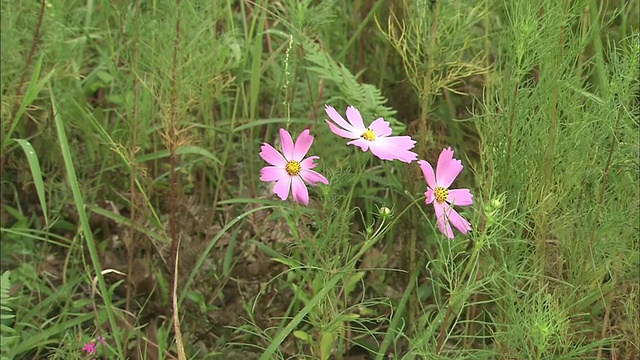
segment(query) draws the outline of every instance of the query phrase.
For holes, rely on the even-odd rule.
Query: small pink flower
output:
[[[333,133],[344,138],[350,139],[354,139],[346,144],[358,146],[364,151],[370,150],[374,155],[383,160],[398,160],[409,163],[417,159],[417,154],[408,150],[414,147],[416,142],[408,136],[391,136],[392,130],[388,122],[381,117],[374,121],[367,127],[365,127],[361,114],[355,107],[348,106],[346,110],[347,121],[331,106],[326,105],[324,109],[333,122],[325,120]]]
[[[97,351],[96,347],[96,343],[92,341],[93,342],[86,343],[84,344],[83,349],[85,351],[89,354],[96,353]]]
[[[96,338],[97,341],[104,345],[106,344],[106,342],[104,338],[102,336],[98,335]]]
[[[282,200],[286,200],[291,189],[293,194],[294,200],[305,205],[308,204],[309,196],[305,182],[314,187],[318,182],[325,184],[329,183],[327,179],[322,175],[312,170],[318,165],[313,162],[320,157],[314,156],[303,159],[312,145],[314,137],[310,135],[309,129],[305,129],[299,136],[294,144],[290,133],[284,129],[280,129],[280,136],[282,148],[282,154],[273,147],[267,143],[263,144],[261,148],[260,157],[270,165],[261,169],[261,175],[260,180],[264,182],[275,182],[274,191]]]
[[[433,202],[439,230],[450,239],[454,238],[450,223],[461,232],[465,234],[471,230],[471,224],[453,209],[451,205],[466,206],[473,204],[473,196],[469,189],[449,189],[449,187],[463,169],[461,161],[453,158],[454,151],[450,147],[442,151],[439,157],[435,176],[432,166],[427,162],[423,160],[418,161],[427,183],[429,189],[425,192],[427,205]]]

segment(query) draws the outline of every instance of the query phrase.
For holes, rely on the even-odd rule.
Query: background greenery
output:
[[[98,347],[100,358],[166,359],[183,358],[435,359],[440,358],[523,359],[638,358],[640,342],[638,305],[640,288],[638,167],[639,163],[639,1],[605,0],[434,0],[133,1],[6,1],[2,1],[2,86],[1,349],[3,358],[85,359],[81,346],[100,335],[108,340]],[[383,162],[348,146],[324,124],[326,103],[342,112],[348,104],[357,107],[368,120],[383,116],[398,131],[415,137],[420,158],[435,163],[442,148],[451,146],[466,167],[455,186],[472,188],[475,204],[463,211],[475,230],[450,242],[436,231],[433,212],[420,198],[427,187],[417,165]],[[319,169],[331,182],[313,189],[309,207],[279,201],[259,178],[261,142],[274,143],[281,126],[296,134],[309,126],[316,140],[310,152],[321,157]],[[383,205],[392,209],[392,217],[380,216]]]

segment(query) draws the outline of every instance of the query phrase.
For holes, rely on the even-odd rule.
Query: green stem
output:
[[[598,9],[598,2],[595,0],[591,0],[589,7],[592,32],[594,49],[595,67],[596,83],[599,90],[601,98],[606,99],[608,96],[608,84],[605,63],[603,53],[601,26]]]
[[[347,53],[349,53],[353,44],[358,38],[362,32],[366,27],[368,23],[373,17],[376,12],[386,1],[382,0],[378,1],[367,15],[364,20],[361,21],[359,26],[353,34],[349,40],[346,45],[343,46],[341,51],[336,58],[337,63],[343,60]]]
[[[458,308],[457,304],[463,304],[466,299],[458,299],[459,293],[463,294],[466,292],[459,290],[465,287],[469,284],[462,284],[471,271],[474,265],[476,264],[480,251],[484,246],[484,241],[479,241],[475,243],[471,256],[464,269],[459,279],[458,283],[461,284],[460,287],[456,287],[450,296],[448,305],[440,328],[440,332],[436,349],[436,353],[440,353],[446,337],[446,330],[448,329],[450,316],[452,312],[452,308]],[[437,324],[439,322],[434,320],[433,324]],[[469,278],[469,283],[472,281]]]
[[[106,312],[111,328],[115,332],[119,327],[113,309],[114,309],[108,289],[102,273],[101,265],[100,261],[87,214],[84,200],[80,189],[71,154],[71,150],[66,136],[64,123],[56,104],[52,88],[50,83],[49,88],[49,92],[51,99],[51,110],[54,117],[59,142],[69,183],[78,215],[80,223],[82,234],[86,241],[85,241],[96,276],[98,280],[98,284],[104,303]],[[119,341],[115,341],[118,358],[124,358],[124,354],[122,346]]]
[[[417,282],[418,274],[420,274],[420,269],[426,265],[427,257],[422,257],[416,266],[412,271],[410,280],[398,305],[395,309],[395,314],[391,321],[382,343],[376,355],[376,360],[380,360],[384,359],[388,348],[397,335],[395,332],[399,325],[400,321],[405,313],[405,309],[415,286]]]
[[[329,281],[324,286],[307,304],[304,308],[300,310],[292,320],[274,337],[269,346],[261,356],[260,360],[272,359],[274,354],[282,343],[305,317],[319,304],[321,300],[329,294],[337,284],[356,264],[361,257],[385,235],[387,229],[391,227],[414,205],[421,201],[425,201],[423,197],[416,199],[397,216],[386,226],[383,221],[369,238],[366,239],[363,245],[356,255],[351,259],[348,262],[342,270],[333,275]]]
[[[436,49],[436,44],[439,25],[440,5],[440,0],[434,4],[431,28],[429,36],[428,53],[428,57],[421,95],[421,112],[419,126],[419,133],[420,139],[418,149],[419,153],[426,154],[427,148],[429,128],[428,123],[428,115],[430,111],[432,102],[432,93],[438,90],[433,88],[433,70],[435,66],[434,58],[433,54],[437,53]],[[409,254],[409,268],[412,269],[416,267],[417,235],[415,219],[414,221],[410,235],[408,250]],[[409,321],[413,323],[417,306],[413,299],[410,299],[409,308]]]

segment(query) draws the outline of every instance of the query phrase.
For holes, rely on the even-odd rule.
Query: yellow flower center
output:
[[[360,136],[364,139],[370,141],[374,141],[376,137],[374,131],[370,129],[368,129]]]
[[[300,173],[301,169],[301,166],[300,162],[296,161],[290,161],[286,164],[285,168],[286,172],[291,176],[296,176]]]
[[[440,203],[441,203],[445,202],[448,197],[449,192],[448,191],[448,190],[442,187],[438,186],[435,190],[435,200]]]

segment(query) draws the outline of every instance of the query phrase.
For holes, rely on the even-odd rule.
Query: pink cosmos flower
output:
[[[425,192],[427,205],[433,202],[439,230],[450,239],[454,238],[453,232],[451,228],[451,224],[461,232],[465,234],[471,230],[471,224],[453,209],[452,205],[467,206],[473,204],[473,196],[469,189],[449,189],[449,187],[463,169],[461,161],[453,158],[454,151],[449,148],[445,148],[441,153],[439,157],[435,174],[431,165],[427,162],[423,160],[418,161],[427,183],[429,189]]]
[[[326,105],[324,109],[333,122],[325,120],[333,133],[344,138],[354,139],[346,144],[360,147],[364,151],[370,150],[374,155],[383,160],[398,160],[409,163],[417,159],[417,154],[408,150],[414,147],[416,142],[408,136],[391,136],[392,130],[388,122],[381,117],[374,121],[366,128],[362,118],[358,110],[352,106],[348,106],[346,110],[347,121],[331,106]]]
[[[85,351],[89,354],[96,353],[97,351],[96,347],[96,343],[92,341],[93,342],[86,343],[84,344],[83,349]]]
[[[322,175],[312,170],[318,165],[313,162],[320,157],[314,156],[303,159],[312,145],[314,137],[310,135],[309,129],[305,129],[299,136],[294,144],[290,133],[284,129],[280,129],[280,136],[282,147],[282,154],[270,145],[265,142],[261,148],[260,157],[270,165],[261,169],[261,176],[260,180],[264,182],[275,182],[274,191],[282,200],[287,200],[291,188],[294,200],[305,205],[308,204],[309,196],[305,182],[314,187],[318,182],[328,185],[328,180]]]

